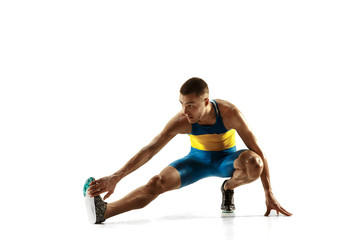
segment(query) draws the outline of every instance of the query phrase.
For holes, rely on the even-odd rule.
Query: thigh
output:
[[[249,150],[247,149],[241,149],[243,150],[239,150],[224,157],[224,159],[221,165],[219,166],[217,176],[222,177],[232,177],[233,173],[235,170],[235,163],[236,159],[244,152]]]
[[[211,167],[207,162],[202,159],[194,157],[195,156],[187,156],[174,162],[169,165],[174,168],[178,171],[181,179],[181,188],[191,184],[203,178],[210,176],[212,172]]]

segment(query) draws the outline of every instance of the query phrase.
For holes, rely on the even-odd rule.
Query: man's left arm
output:
[[[260,176],[265,193],[267,210],[265,216],[269,215],[271,210],[273,209],[287,216],[291,216],[292,214],[288,212],[283,208],[281,206],[276,199],[273,194],[270,182],[270,177],[268,163],[265,155],[259,146],[257,142],[256,138],[249,127],[240,111],[235,107],[228,113],[230,115],[228,119],[231,126],[236,130],[246,146],[250,150],[256,153],[262,158],[263,162],[263,171]]]

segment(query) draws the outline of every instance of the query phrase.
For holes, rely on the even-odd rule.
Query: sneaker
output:
[[[85,205],[87,210],[89,222],[93,224],[97,224],[101,223],[105,221],[104,216],[107,207],[107,203],[103,201],[101,197],[100,196],[90,197],[87,191],[90,186],[90,183],[95,180],[92,176],[86,180],[86,181],[83,188],[83,192],[85,199]]]
[[[222,185],[221,188],[222,196],[222,200],[221,209],[223,212],[224,213],[230,213],[234,212],[235,208],[234,201],[234,190],[227,190],[225,191],[224,189],[225,183],[229,180],[225,180]]]

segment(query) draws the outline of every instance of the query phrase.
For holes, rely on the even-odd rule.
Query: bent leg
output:
[[[262,172],[263,168],[263,162],[259,155],[254,152],[250,150],[249,150],[242,152],[234,162],[234,166],[235,170],[232,177],[227,181],[224,187],[225,190],[230,189],[228,190],[232,190],[237,187],[254,181],[259,178]]]
[[[128,211],[145,207],[147,205],[161,194],[167,191],[178,189],[181,185],[181,181],[180,176],[178,172],[175,168],[171,166],[167,166],[160,174],[155,176],[145,185],[138,188],[127,195],[123,198],[117,201],[108,204],[105,214],[105,219]]]

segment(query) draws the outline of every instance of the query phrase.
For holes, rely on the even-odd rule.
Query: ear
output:
[[[209,98],[205,98],[204,100],[205,104],[206,107],[208,105],[210,101]]]

